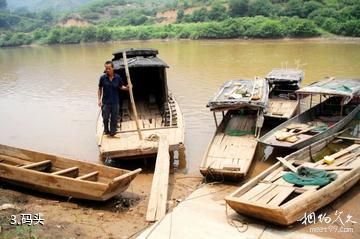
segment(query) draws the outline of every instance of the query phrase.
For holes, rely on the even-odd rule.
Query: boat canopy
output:
[[[257,78],[254,80],[246,80],[242,79],[229,81],[223,84],[219,91],[208,103],[207,107],[210,107],[210,110],[215,111],[223,111],[240,108],[246,107],[255,108],[265,108],[268,101],[268,85],[265,79],[261,78]]]
[[[298,69],[279,68],[275,68],[264,78],[270,82],[268,83],[277,83],[300,84],[304,77],[304,73],[302,70]]]
[[[114,65],[114,69],[117,70],[124,69],[123,52],[126,51],[128,62],[128,64],[129,68],[144,67],[151,67],[168,68],[169,66],[163,61],[159,58],[157,57],[158,51],[158,50],[150,48],[131,48],[129,49],[125,49],[117,51],[113,53],[114,57],[112,60]]]
[[[314,94],[318,94],[334,96],[339,96],[344,98],[343,103],[344,105],[351,101],[352,98],[360,96],[360,79],[342,79],[328,78],[321,81],[311,84],[300,89],[295,92],[298,94],[302,94],[307,95]]]

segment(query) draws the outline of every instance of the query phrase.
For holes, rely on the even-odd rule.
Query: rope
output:
[[[226,202],[226,204],[225,211],[228,224],[231,226],[236,228],[238,232],[243,233],[247,231],[248,229],[248,224],[247,222],[243,222],[238,219],[232,219],[228,214],[228,206]]]
[[[156,134],[152,134],[148,136],[143,140],[147,141],[152,142],[158,142],[160,140],[160,136]],[[141,150],[142,151],[146,151],[151,150],[155,148],[157,147],[155,146],[149,146],[151,147],[147,146],[149,147],[144,146],[144,145],[142,142],[140,146]]]
[[[160,140],[160,136],[156,134],[152,134],[145,138],[146,141],[151,141],[156,142]]]

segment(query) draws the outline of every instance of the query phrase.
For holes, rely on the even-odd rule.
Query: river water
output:
[[[58,46],[43,46],[0,49],[0,144],[4,144],[72,157],[92,162],[98,162],[98,151],[95,138],[95,124],[98,112],[96,91],[99,77],[103,70],[103,63],[112,57],[111,53],[120,48],[139,47],[150,47],[159,49],[159,57],[169,64],[168,75],[169,88],[177,99],[184,114],[186,126],[186,150],[189,172],[196,172],[207,145],[215,129],[212,115],[205,106],[210,97],[215,93],[224,81],[241,78],[252,78],[256,76],[265,76],[272,68],[284,66],[290,67],[301,66],[305,71],[305,80],[302,84],[307,84],[327,76],[360,78],[360,41],[308,40],[245,41],[240,40],[227,40],[223,41],[155,41],[87,44]]]

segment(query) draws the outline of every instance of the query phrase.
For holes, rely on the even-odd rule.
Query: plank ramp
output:
[[[170,238],[174,239],[193,238],[200,238],[213,239],[224,238],[228,239],[251,238],[260,238],[264,239],[269,238],[275,239],[280,238],[285,238],[300,239],[304,238],[311,239],[319,239],[321,238],[311,234],[301,232],[298,229],[274,226],[270,224],[266,224],[253,220],[247,226],[246,230],[241,226],[240,222],[248,222],[249,220],[238,214],[229,207],[226,208],[223,199],[228,193],[236,189],[236,186],[222,185],[218,185],[205,184],[194,192],[186,199],[181,202],[178,206],[174,208],[172,212],[166,215],[164,219],[154,224],[137,237],[139,239],[149,239]],[[231,225],[231,221],[239,227]]]
[[[149,201],[146,217],[146,220],[151,222],[156,221],[161,219],[165,216],[166,212],[167,196],[168,191],[169,169],[170,165],[169,144],[168,140],[167,140],[166,136],[160,136],[159,146],[158,147],[158,151],[152,185]]]

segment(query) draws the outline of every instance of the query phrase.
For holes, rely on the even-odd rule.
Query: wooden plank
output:
[[[268,203],[269,206],[279,206],[292,192],[296,189],[293,187],[283,187],[281,191],[270,201]]]
[[[337,136],[337,138],[342,139],[349,140],[360,141],[360,138],[356,137],[349,137],[341,136]]]
[[[281,177],[279,178],[272,183],[285,186],[293,186],[293,184],[289,183],[286,181]]]
[[[282,191],[282,187],[277,185],[275,187],[270,190],[265,194],[261,197],[260,197],[254,202],[261,204],[266,204],[271,200],[279,193]]]
[[[49,171],[51,168],[52,161],[50,160],[43,160],[45,161],[35,162],[37,163],[32,163],[20,166],[21,168],[25,169],[29,169],[41,171]]]
[[[146,220],[151,222],[156,221],[161,219],[165,216],[166,212],[167,197],[168,191],[168,183],[170,162],[169,147],[169,142],[165,136],[160,136],[157,158],[156,159],[156,164],[154,174],[149,201],[146,217]]]
[[[284,167],[280,167],[276,169],[268,175],[268,176],[263,179],[263,181],[267,181],[271,182],[273,178],[283,171],[284,169]]]
[[[50,173],[53,175],[58,175],[70,177],[77,177],[79,172],[79,168],[77,167],[73,167],[69,168],[61,170],[54,172]]]
[[[351,160],[358,156],[360,153],[352,153],[348,154],[339,158],[338,157],[332,165],[334,166],[338,166],[347,162],[350,160]]]
[[[76,179],[81,180],[96,181],[98,180],[98,176],[99,172],[97,171],[93,171],[95,172],[91,172],[87,174],[85,174],[76,178]]]
[[[277,161],[278,159],[281,163],[292,171],[296,173],[297,169],[290,163],[283,158],[281,157],[277,157]]]
[[[350,170],[354,169],[354,167],[344,166],[328,166],[324,167],[318,167],[315,169],[321,169],[327,171],[342,170]]]
[[[357,149],[360,145],[360,144],[354,144],[338,152],[331,155],[329,155],[335,159],[345,154],[350,152],[355,149]]]
[[[23,165],[29,163],[29,161],[6,155],[0,154],[0,156],[1,162],[6,163],[12,165]]]
[[[261,192],[254,196],[249,199],[249,201],[254,202],[255,202],[267,194],[271,191],[275,189],[278,185],[274,184],[268,184],[271,186],[265,189]]]
[[[252,198],[262,192],[267,189],[271,186],[271,184],[261,183],[258,184],[242,195],[240,197],[241,200],[248,200]]]

